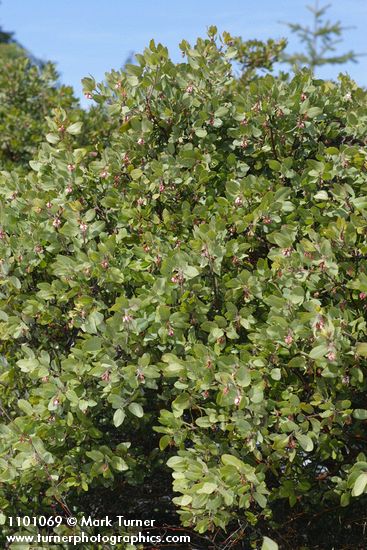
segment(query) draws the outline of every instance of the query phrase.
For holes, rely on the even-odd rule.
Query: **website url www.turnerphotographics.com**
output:
[[[5,535],[8,543],[25,544],[45,543],[50,544],[67,544],[76,546],[80,544],[91,544],[106,543],[112,546],[123,543],[132,545],[141,544],[185,544],[190,543],[190,535],[169,533],[164,527],[158,527],[154,519],[130,519],[121,515],[98,518],[91,516],[74,517],[52,516],[24,516],[8,517],[6,522],[7,526],[14,529],[17,533]],[[65,525],[74,530],[72,534],[51,533],[51,529],[59,527]],[[117,529],[115,534],[105,533],[94,533],[97,527]],[[32,528],[41,529],[49,533],[39,532],[35,534],[28,533]],[[93,527],[93,535],[90,531]]]

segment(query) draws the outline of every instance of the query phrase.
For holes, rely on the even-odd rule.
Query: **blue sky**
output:
[[[312,0],[115,0],[1,0],[0,11],[0,23],[5,30],[15,31],[17,39],[37,57],[56,62],[63,83],[72,85],[79,96],[81,95],[81,78],[90,74],[98,80],[102,80],[106,71],[121,67],[129,53],[133,51],[137,53],[144,49],[152,38],[168,47],[174,60],[179,61],[178,43],[184,38],[192,42],[199,36],[204,36],[209,25],[215,24],[221,32],[225,30],[235,35],[241,35],[244,39],[257,38],[262,39],[286,36],[290,38],[289,52],[297,46],[297,42],[289,35],[289,31],[280,21],[311,22],[311,15],[305,8],[305,3],[314,3]],[[353,50],[367,53],[366,27],[367,21],[367,0],[334,0],[329,11],[329,19],[342,21],[344,26],[355,26],[350,30],[346,30],[341,50]],[[367,57],[361,57],[358,64],[350,63],[342,67],[361,85],[367,86]],[[336,77],[341,68],[329,66],[318,73],[325,78]]]

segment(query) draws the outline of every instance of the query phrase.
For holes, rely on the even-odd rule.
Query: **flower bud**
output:
[[[291,345],[293,341],[293,338],[291,333],[288,333],[284,340],[287,345]]]

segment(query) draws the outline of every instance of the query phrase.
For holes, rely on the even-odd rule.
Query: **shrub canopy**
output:
[[[258,520],[269,529],[281,506],[283,519],[295,512],[307,515],[342,505],[345,514],[367,489],[366,428],[366,358],[367,250],[366,93],[345,76],[337,83],[315,79],[306,70],[293,77],[268,75],[245,82],[236,78],[232,63],[239,51],[228,35],[222,44],[212,31],[208,39],[199,39],[193,48],[184,40],[180,46],[186,61],[173,64],[165,47],[151,43],[133,65],[107,75],[106,82],[97,85],[91,77],[84,80],[85,94],[108,111],[100,139],[81,145],[82,120],[66,110],[56,111],[47,136],[26,177],[3,171],[1,176],[0,245],[0,332],[1,346],[0,507],[5,514],[46,511],[51,504],[80,513],[83,495],[106,487],[107,500],[99,505],[105,510],[112,495],[172,471],[174,498],[183,525],[206,534],[225,527],[259,542]]]

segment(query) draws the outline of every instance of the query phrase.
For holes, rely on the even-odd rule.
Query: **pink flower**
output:
[[[191,94],[193,91],[194,90],[193,85],[191,85],[191,84],[187,86],[186,91],[187,93]]]
[[[72,185],[68,185],[65,189],[65,192],[68,194],[72,193],[73,189],[71,186]]]
[[[84,94],[87,99],[92,99],[93,97],[91,93],[89,92],[87,92]]]
[[[124,323],[130,323],[133,319],[133,317],[131,315],[127,314],[125,314],[122,319]]]
[[[367,294],[366,292],[362,292],[359,294],[359,298],[362,300],[366,299],[367,295]]]
[[[144,145],[145,141],[142,137],[137,140],[138,145]]]
[[[75,165],[73,164],[69,164],[68,163],[67,168],[69,172],[73,172],[75,169]]]
[[[101,262],[101,266],[103,269],[107,269],[109,267],[109,263],[107,259],[105,259]]]
[[[238,196],[237,196],[235,200],[235,202],[234,200],[236,206],[241,206],[243,203],[242,198]]]
[[[284,340],[287,345],[291,345],[293,341],[293,337],[292,337],[291,333],[288,333]]]
[[[282,250],[282,255],[286,257],[289,257],[292,253],[292,248],[289,247]]]
[[[109,175],[107,170],[105,168],[102,172],[101,170],[100,176],[101,178],[106,179],[108,176]]]
[[[59,228],[62,222],[61,222],[60,218],[56,217],[56,219],[55,217],[52,224],[54,226],[52,227]]]
[[[328,360],[331,361],[335,361],[336,359],[336,353],[333,351],[329,351],[327,355]]]
[[[87,224],[85,222],[81,222],[79,226],[80,229],[82,233],[86,233],[86,232],[88,228]]]
[[[137,374],[138,379],[143,382],[145,379],[144,373],[138,369]]]
[[[324,326],[324,319],[320,316],[316,322],[315,323],[315,329],[318,330],[322,330]]]
[[[239,405],[241,401],[241,396],[237,395],[234,400],[234,404],[237,405]]]

